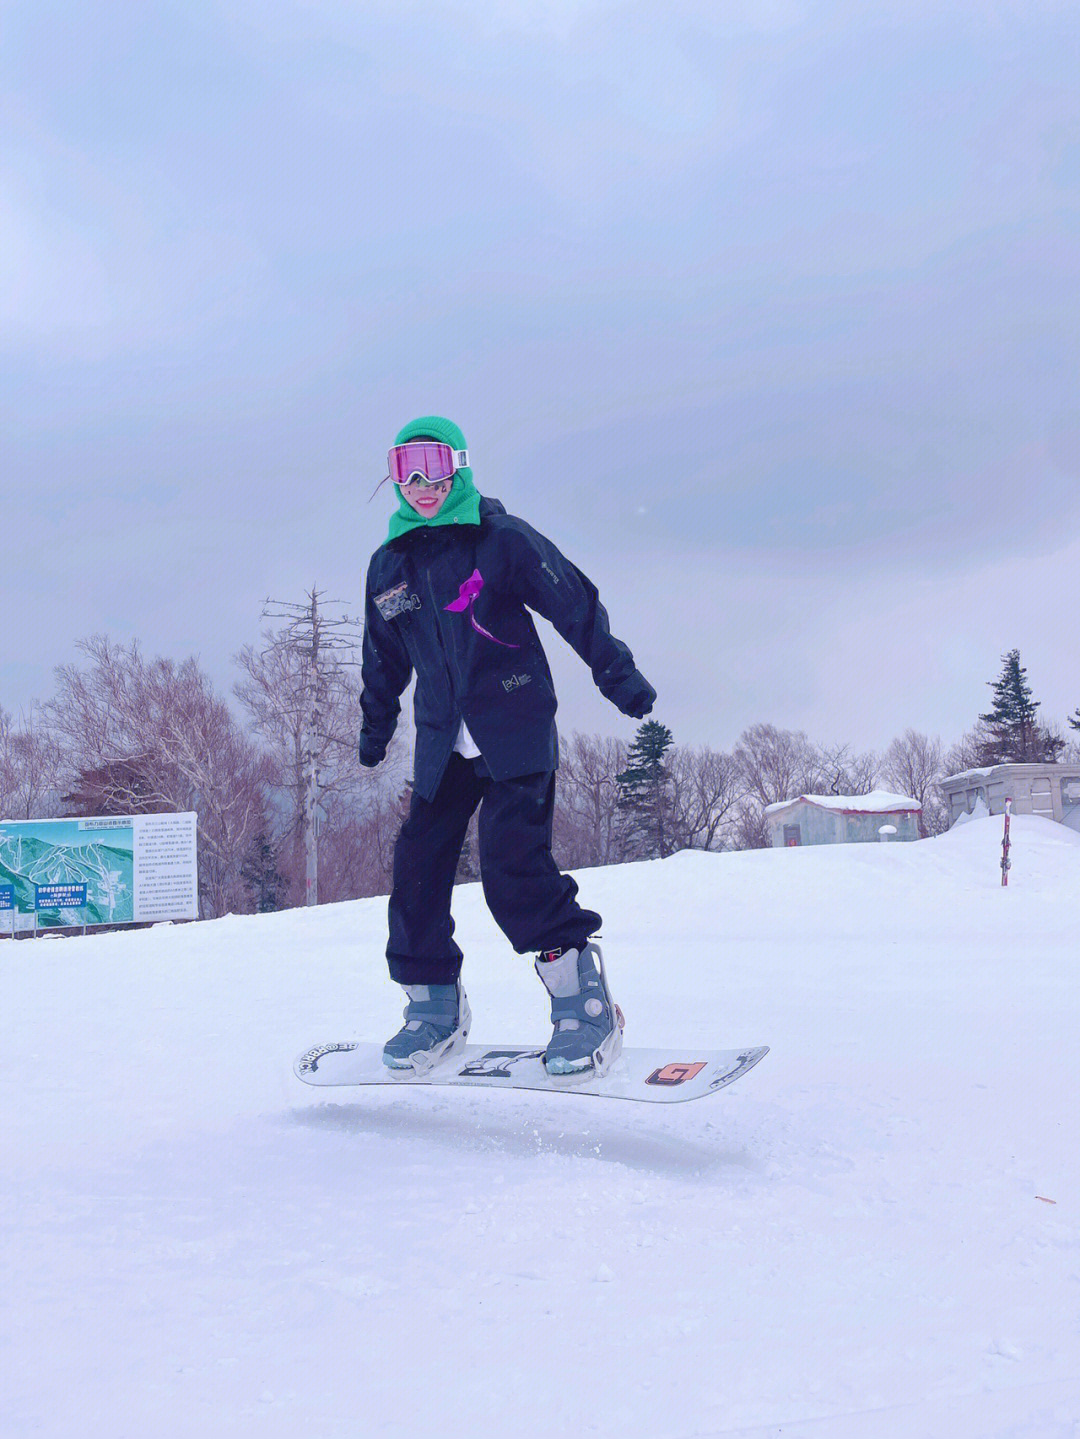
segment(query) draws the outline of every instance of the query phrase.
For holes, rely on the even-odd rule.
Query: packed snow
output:
[[[0,1433],[49,1439],[135,1439],[150,1434],[236,1439],[594,1435],[606,1439],[1074,1439],[1080,1429],[1080,836],[1042,819],[1014,816],[1010,887],[1000,887],[1001,819],[982,818],[929,842],[704,854],[580,873],[583,898],[606,915],[602,943],[630,1045],[771,1046],[770,1055],[730,1089],[689,1104],[647,1107],[578,1096],[400,1087],[333,1091],[308,1089],[292,1076],[292,1058],[320,1039],[382,1039],[398,1026],[402,999],[384,974],[385,900],[84,938],[1,942],[5,1330]],[[472,885],[455,893],[476,1041],[541,1043],[547,1034],[545,997],[528,961],[513,956]]]

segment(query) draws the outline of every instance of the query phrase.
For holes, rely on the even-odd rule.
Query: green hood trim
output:
[[[466,467],[455,472],[450,492],[437,514],[429,519],[421,516],[400,496],[398,510],[391,516],[386,544],[402,535],[421,528],[460,524],[480,525],[480,496],[474,485],[472,468]],[[424,435],[457,449],[467,449],[465,438],[459,426],[440,416],[425,416],[412,421],[399,432],[393,443],[401,444]]]
[[[469,470],[460,470],[455,474],[450,492],[437,514],[429,518],[419,515],[402,496],[399,502],[399,509],[391,516],[387,540],[383,543],[388,543],[401,535],[417,529],[460,524],[480,525],[480,496],[476,489]]]

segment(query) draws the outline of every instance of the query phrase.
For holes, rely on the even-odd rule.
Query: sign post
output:
[[[1008,885],[1008,874],[1011,864],[1009,856],[1010,844],[1010,836],[1011,798],[1006,798],[1004,809],[1004,832],[1002,849],[1001,870],[1002,877],[1001,883],[1004,888]]]

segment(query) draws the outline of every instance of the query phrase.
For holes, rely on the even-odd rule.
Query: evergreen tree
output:
[[[265,833],[261,831],[252,841],[241,869],[241,877],[255,904],[255,912],[260,913],[274,912],[283,906],[286,890],[286,883],[277,869],[275,853]]]
[[[641,724],[627,753],[627,768],[615,776],[619,794],[618,807],[624,819],[624,833],[633,857],[663,858],[673,852],[671,817],[672,801],[670,777],[664,759],[673,742],[672,732],[658,721],[650,720]]]
[[[1009,763],[1054,762],[1065,742],[1038,724],[1037,713],[1040,703],[1033,698],[1017,648],[1004,655],[1002,673],[997,681],[991,683],[994,695],[994,705],[992,711],[979,717],[989,728],[991,738],[981,747],[980,760],[982,764]]]

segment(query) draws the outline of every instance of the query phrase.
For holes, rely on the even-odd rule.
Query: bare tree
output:
[[[289,621],[281,631],[266,634],[267,649],[256,656],[249,646],[236,658],[249,677],[235,688],[238,695],[252,711],[254,722],[277,749],[287,774],[298,758],[300,767],[293,811],[296,841],[304,857],[304,903],[318,904],[318,837],[322,804],[327,789],[337,787],[327,775],[328,760],[335,750],[352,750],[354,738],[333,733],[337,703],[350,686],[344,667],[353,667],[359,622],[346,616],[335,617],[325,611],[325,594],[313,586],[302,602],[268,600],[264,614]],[[358,691],[350,697],[352,715],[358,709]]]
[[[941,741],[910,728],[893,740],[882,758],[882,776],[897,793],[918,800],[922,807],[919,823],[921,837],[943,832],[948,826],[947,810],[942,801],[939,786],[943,776]]]
[[[569,739],[560,736],[560,764],[557,773],[553,848],[561,865],[567,868],[599,866],[615,863],[619,857],[619,827],[617,774],[626,767],[627,745],[621,740],[575,732]]]
[[[319,834],[319,890],[321,903],[390,893],[394,844],[402,821],[401,807],[389,791],[384,787],[367,794],[363,808],[359,809],[338,792],[329,795],[326,802],[327,816]]]
[[[197,815],[200,905],[204,917],[247,906],[249,899],[240,872],[252,839],[265,825],[266,765],[192,657],[178,666],[168,659],[145,660],[136,641],[125,647],[98,635],[77,645],[90,662],[85,670],[71,664],[57,669],[58,693],[45,709],[50,726],[63,751],[70,813],[104,814],[194,811]]]
[[[334,875],[324,887],[316,869],[318,898],[343,898],[344,875],[360,873],[355,864],[342,858],[356,835],[364,829],[363,811],[382,802],[384,790],[400,786],[403,745],[397,737],[389,753],[389,762],[376,773],[361,769],[356,758],[360,683],[346,663],[330,648],[313,657],[309,646],[297,643],[292,626],[275,632],[266,631],[261,651],[246,645],[235,658],[244,675],[234,688],[250,717],[252,727],[267,747],[273,787],[285,797],[284,814],[276,835],[282,872],[288,876],[293,903],[307,899],[310,839],[318,845],[317,861],[320,866],[324,847],[335,848]],[[317,690],[318,703],[313,712],[313,696]],[[341,830],[336,840],[329,831]],[[313,814],[313,804],[323,813]]]
[[[673,789],[673,829],[678,847],[708,850],[724,848],[724,830],[730,823],[743,790],[739,767],[732,756],[703,747],[675,747],[669,753],[667,762]]]
[[[744,796],[736,807],[733,826],[733,837],[734,847],[739,850],[765,849],[770,847],[772,843],[771,835],[763,807],[756,796]]]
[[[870,793],[876,786],[880,763],[873,751],[860,754],[853,752],[850,745],[817,747],[815,770],[810,777],[811,792],[831,794],[857,795]]]
[[[980,721],[946,752],[943,759],[943,772],[946,777],[983,767],[983,758],[989,745],[993,742],[993,735],[988,725]]]
[[[769,724],[755,724],[744,731],[737,744],[734,755],[746,794],[755,798],[762,807],[794,798],[801,793],[814,792],[821,773],[819,753],[804,733],[779,729]]]
[[[44,722],[40,707],[35,705],[24,714],[18,728],[4,709],[0,709],[0,818],[27,820],[54,817],[59,813],[63,757],[58,743]]]

